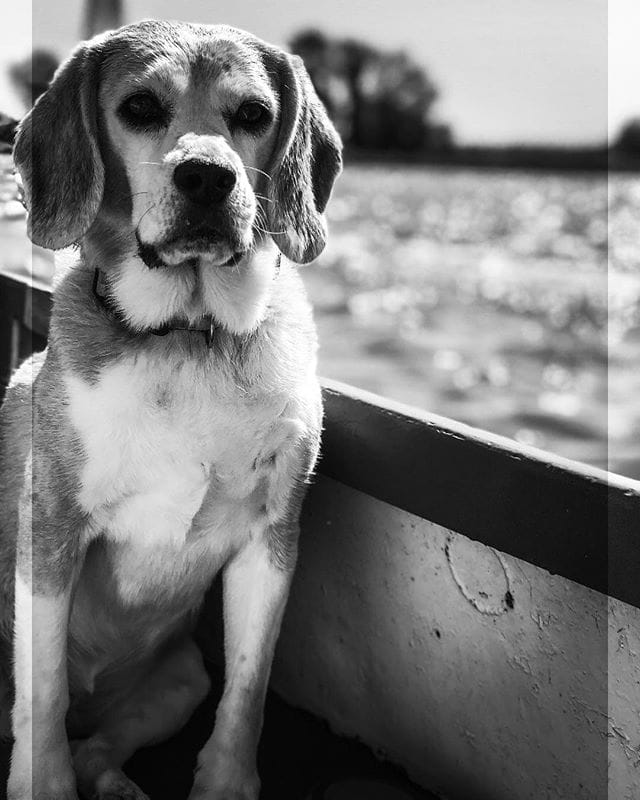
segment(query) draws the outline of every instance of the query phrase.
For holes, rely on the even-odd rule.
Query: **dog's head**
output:
[[[300,60],[246,33],[229,27],[145,21],[84,42],[58,70],[52,84],[20,125],[14,152],[29,208],[29,231],[33,242],[55,250],[94,236],[127,241],[148,268],[191,266],[200,261],[210,266],[235,265],[271,238],[290,260],[306,264],[323,250],[326,234],[323,214],[341,165],[339,139],[314,91]]]

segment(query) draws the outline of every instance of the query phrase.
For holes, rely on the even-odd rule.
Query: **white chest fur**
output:
[[[240,392],[222,393],[210,374],[201,364],[166,362],[146,356],[136,356],[105,368],[97,382],[90,384],[75,376],[66,377],[70,422],[80,438],[85,460],[80,470],[79,504],[92,520],[94,530],[104,532],[109,538],[128,542],[137,547],[165,545],[181,548],[205,499],[213,509],[206,514],[209,528],[229,517],[229,503],[237,503],[250,496],[264,476],[256,464],[269,464],[269,452],[292,450],[305,433],[305,426],[300,419],[300,403],[283,394],[249,399]],[[291,469],[286,469],[282,480],[291,480]],[[277,494],[284,487],[274,487]]]

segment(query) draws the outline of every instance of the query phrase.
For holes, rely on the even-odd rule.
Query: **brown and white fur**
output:
[[[191,637],[194,617],[214,576],[222,569],[225,637],[225,686],[212,735],[200,753],[191,800],[256,800],[259,788],[255,756],[272,656],[296,558],[300,503],[318,453],[322,408],[315,368],[316,339],[310,310],[296,270],[279,256],[304,264],[324,248],[326,231],[322,215],[341,165],[339,140],[298,59],[233,28],[147,21],[84,42],[60,68],[52,84],[20,126],[14,155],[26,192],[31,240],[54,250],[79,242],[74,261],[57,279],[48,350],[23,365],[12,381],[1,415],[0,632],[5,711],[10,713],[14,742],[8,792],[10,800],[144,799],[120,767],[139,747],[165,739],[181,727],[209,690],[201,655]],[[211,344],[197,328],[203,317],[216,324]],[[92,290],[98,268],[102,301]]]

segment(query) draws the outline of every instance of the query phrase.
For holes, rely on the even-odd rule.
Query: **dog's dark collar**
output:
[[[111,317],[133,334],[151,334],[155,336],[164,336],[173,331],[203,332],[208,347],[212,348],[215,332],[220,328],[213,315],[205,315],[198,321],[194,323],[179,319],[170,322],[158,328],[148,328],[143,331],[139,332],[132,328],[125,318],[119,308],[108,295],[106,291],[106,282],[103,274],[99,268],[95,268],[92,286],[92,292],[99,306],[105,310]],[[275,278],[279,274],[281,263],[281,254],[279,253],[276,265]]]
[[[157,328],[147,328],[139,334],[151,334],[155,336],[164,336],[173,331],[182,331],[203,332],[208,347],[212,346],[215,332],[218,326],[213,316],[205,315],[197,323],[189,323],[185,320],[176,320]],[[106,283],[104,276],[100,269],[95,268],[92,287],[93,295],[100,306],[111,317],[133,334],[139,333],[130,326],[117,305],[111,299],[105,291]]]

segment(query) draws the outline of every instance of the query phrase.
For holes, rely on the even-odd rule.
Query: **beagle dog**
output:
[[[324,212],[341,165],[341,143],[299,60],[245,32],[228,27],[145,20],[84,42],[58,70],[51,85],[19,127],[13,155],[24,186],[32,242],[54,249],[80,245],[56,281],[48,350],[25,363],[13,377],[1,416],[0,628],[3,710],[12,723],[13,748],[8,788],[9,800],[144,800],[145,796],[120,769],[137,748],[166,739],[180,729],[210,689],[201,655],[191,636],[195,617],[213,577],[222,570],[225,638],[225,686],[211,737],[200,753],[190,800],[257,800],[256,755],[270,666],[296,558],[300,505],[318,453],[322,413],[312,315],[295,265],[315,259],[326,243]]]

